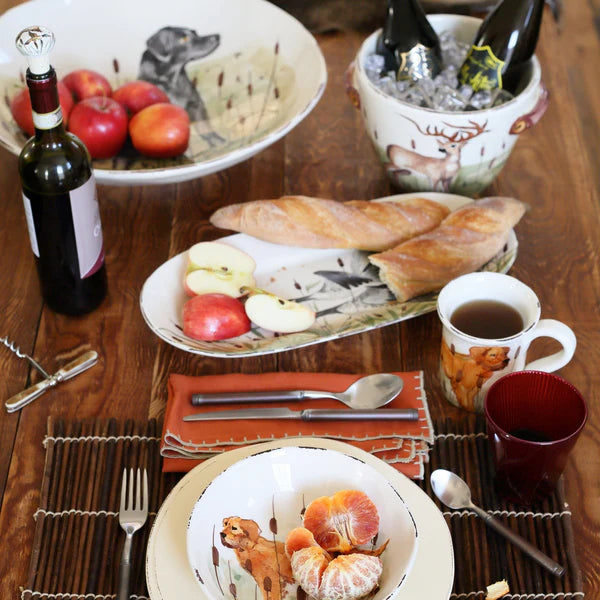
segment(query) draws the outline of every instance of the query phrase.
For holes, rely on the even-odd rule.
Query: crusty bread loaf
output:
[[[369,261],[380,269],[379,276],[390,289],[399,301],[404,301],[427,292],[439,290],[451,280],[463,274],[477,270],[496,255],[505,245],[510,231],[518,222],[525,211],[525,204],[512,198],[490,197],[469,204],[451,213],[438,228],[407,241],[389,250],[369,256]]]
[[[407,239],[437,227],[449,213],[448,207],[424,198],[415,198],[399,202],[393,201],[376,202],[359,200],[346,202],[302,196],[286,196],[272,200],[260,200],[226,206],[213,213],[209,222],[218,227],[241,232],[266,241],[293,246],[316,248],[353,248],[371,251],[381,251],[392,247]]]

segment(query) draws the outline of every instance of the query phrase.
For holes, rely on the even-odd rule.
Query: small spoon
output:
[[[473,503],[471,499],[471,492],[466,482],[452,472],[442,469],[437,469],[431,473],[430,480],[434,492],[443,504],[453,509],[468,509],[473,511],[484,520],[486,524],[505,537],[532,558],[555,575],[561,577],[564,572],[564,568],[527,541],[502,524],[491,515]]]
[[[271,391],[227,393],[192,394],[192,405],[199,406],[209,404],[230,404],[243,402],[299,401],[307,399],[333,398],[354,409],[374,409],[385,405],[392,401],[401,391],[403,387],[403,380],[397,375],[384,373],[365,376],[354,382],[345,392],[337,393],[326,391],[298,390],[292,391]]]

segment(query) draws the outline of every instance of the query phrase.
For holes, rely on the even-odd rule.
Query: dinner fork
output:
[[[143,469],[143,484],[142,486],[140,469],[138,467],[137,472],[135,490],[135,504],[134,500],[134,469],[129,469],[129,485],[127,481],[127,469],[123,470],[119,516],[120,527],[127,533],[121,557],[119,573],[119,585],[116,600],[129,600],[129,592],[131,565],[130,560],[133,534],[143,526],[147,518],[148,510],[148,487],[147,470]]]

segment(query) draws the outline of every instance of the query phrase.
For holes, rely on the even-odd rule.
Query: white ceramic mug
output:
[[[482,412],[485,395],[492,383],[502,376],[514,371],[533,370],[552,372],[561,368],[572,359],[576,346],[576,339],[572,330],[562,322],[551,319],[540,319],[541,310],[539,300],[533,290],[515,278],[507,275],[491,272],[476,272],[459,277],[448,283],[438,295],[437,310],[443,326],[440,362],[440,377],[444,394],[451,403],[471,411]],[[522,330],[507,337],[492,339],[475,337],[459,330],[450,321],[455,310],[466,303],[478,300],[494,300],[511,306],[520,313],[524,324]],[[526,364],[527,351],[532,341],[539,337],[548,337],[557,340],[562,346],[562,350]]]

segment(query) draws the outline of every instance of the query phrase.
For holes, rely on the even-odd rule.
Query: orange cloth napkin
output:
[[[367,421],[306,422],[299,420],[246,420],[183,422],[183,417],[189,414],[227,409],[285,405],[297,410],[308,408],[347,408],[335,400],[329,399],[308,400],[290,403],[247,403],[193,407],[190,398],[195,393],[310,389],[342,392],[362,375],[349,374],[273,372],[254,375],[236,374],[191,377],[177,374],[169,375],[168,396],[161,445],[164,472],[187,471],[203,460],[222,452],[245,445],[277,439],[302,436],[331,438],[350,443],[377,456],[411,478],[422,478],[429,447],[433,442],[434,434],[423,384],[422,371],[397,373],[404,381],[403,391],[386,408],[416,408],[419,413],[419,421]]]

